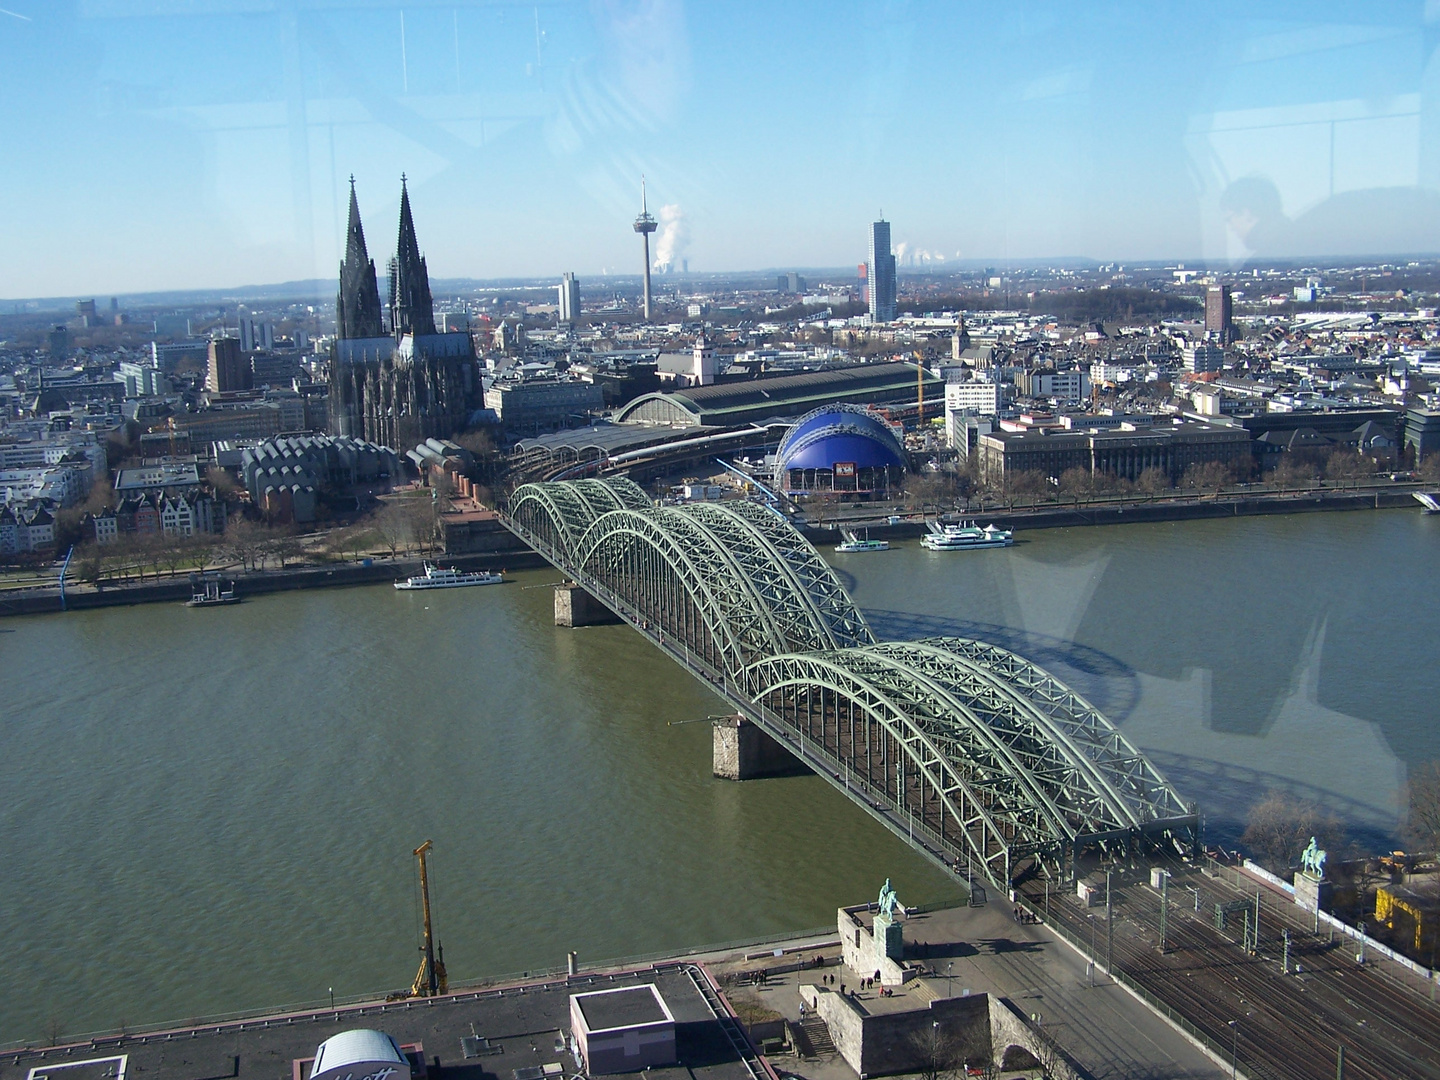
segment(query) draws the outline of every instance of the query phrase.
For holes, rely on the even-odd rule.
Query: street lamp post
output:
[[[947,997],[953,997],[953,986],[952,982],[953,972],[953,961],[947,963],[946,967],[947,985]]]
[[[1106,910],[1107,932],[1107,971],[1111,971],[1113,967],[1113,913],[1111,887],[1112,867],[1107,864],[1106,871]]]
[[[1232,1080],[1236,1078],[1238,1066],[1238,1038],[1239,1024],[1237,1019],[1228,1020],[1228,1025],[1232,1027]]]
[[[1091,934],[1091,950],[1088,963],[1089,985],[1093,988],[1095,984],[1094,979],[1094,975],[1096,951],[1096,944],[1095,940],[1096,928],[1095,917],[1093,913],[1086,916],[1090,922]]]

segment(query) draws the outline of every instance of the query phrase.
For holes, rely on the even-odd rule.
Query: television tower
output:
[[[642,235],[644,250],[643,308],[644,320],[649,321],[652,316],[651,287],[651,266],[649,252],[649,235],[657,230],[657,220],[648,213],[645,190],[645,181],[642,175],[642,212],[635,220],[633,227],[636,232]]]

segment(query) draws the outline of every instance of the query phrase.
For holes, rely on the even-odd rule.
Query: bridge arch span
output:
[[[504,518],[506,525],[756,722],[836,783],[882,821],[954,868],[964,864],[999,886],[1008,885],[1030,857],[1058,867],[1084,846],[1127,844],[1139,836],[1189,830],[1197,818],[1163,776],[1098,710],[1063,682],[1023,658],[985,642],[954,638],[879,643],[832,569],[789,522],[769,508],[745,501],[660,507],[629,481],[589,479],[517,487]]]

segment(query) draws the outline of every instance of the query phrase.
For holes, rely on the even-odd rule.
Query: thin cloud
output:
[[[31,17],[6,9],[0,8],[0,14],[12,16],[23,21],[33,21]]]

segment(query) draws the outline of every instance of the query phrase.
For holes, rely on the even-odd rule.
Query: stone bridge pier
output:
[[[750,720],[738,715],[732,715],[713,721],[713,775],[724,779],[743,780],[765,777],[801,774],[810,771],[789,750]]]

